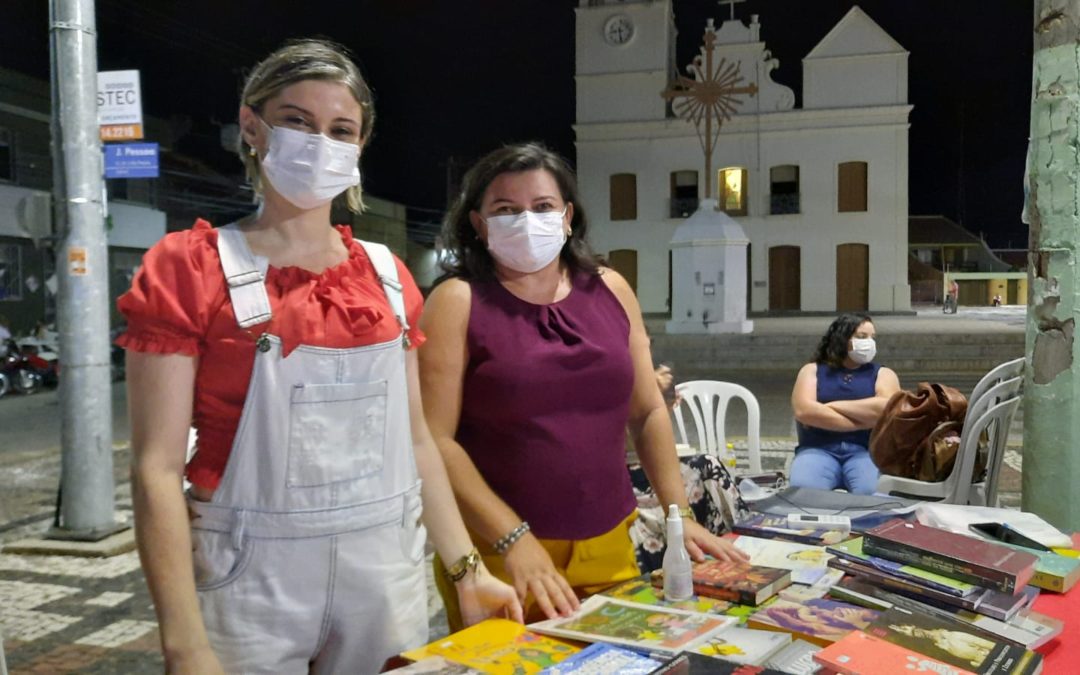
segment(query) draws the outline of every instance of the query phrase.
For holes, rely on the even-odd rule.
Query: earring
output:
[[[249,146],[249,154],[252,158],[257,156],[257,152],[255,148],[253,146]]]

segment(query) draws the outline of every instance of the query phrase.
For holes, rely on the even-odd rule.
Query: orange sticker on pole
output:
[[[88,274],[88,255],[86,247],[79,247],[73,246],[68,248],[67,252],[68,268],[70,274],[74,276],[84,276]]]

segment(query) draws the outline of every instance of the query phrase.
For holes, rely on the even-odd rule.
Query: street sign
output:
[[[143,138],[140,79],[138,70],[124,70],[122,71],[102,71],[97,74],[98,84],[97,103],[101,140],[137,140]]]
[[[159,176],[159,145],[155,143],[128,143],[107,145],[102,148],[105,154],[105,178],[155,178]]]

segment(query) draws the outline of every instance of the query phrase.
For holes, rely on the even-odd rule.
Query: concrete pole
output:
[[[1080,288],[1075,266],[1080,248],[1080,145],[1080,0],[1039,0],[1035,2],[1033,84],[1024,219],[1029,225],[1029,276],[1024,403],[1024,436],[1022,486],[1022,509],[1034,512],[1066,532],[1080,531],[1080,362],[1080,344],[1074,338],[1075,321],[1080,307]]]
[[[103,163],[97,119],[96,37],[94,0],[50,0],[50,25],[53,135],[52,148],[56,180],[54,191],[59,230],[57,239],[58,321],[61,354],[60,401],[62,454],[60,526],[49,533],[50,538],[97,540],[119,529],[114,522],[114,498],[108,294],[108,261],[103,209]]]

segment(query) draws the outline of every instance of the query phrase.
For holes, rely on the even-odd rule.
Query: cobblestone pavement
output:
[[[161,673],[163,667],[153,609],[135,551],[108,559],[0,554],[0,631],[3,635],[10,674],[49,673]],[[1003,506],[1019,507],[1020,454],[1014,447],[1007,451],[1000,484]],[[762,463],[765,470],[786,469],[790,464],[794,444],[791,439],[762,439]],[[445,612],[435,590],[430,562],[427,566],[430,633],[432,640],[447,634]],[[34,523],[2,535],[4,540],[44,531],[46,523]],[[130,503],[125,485],[118,487],[119,518],[129,518]],[[746,443],[736,440],[736,451],[743,451]]]

